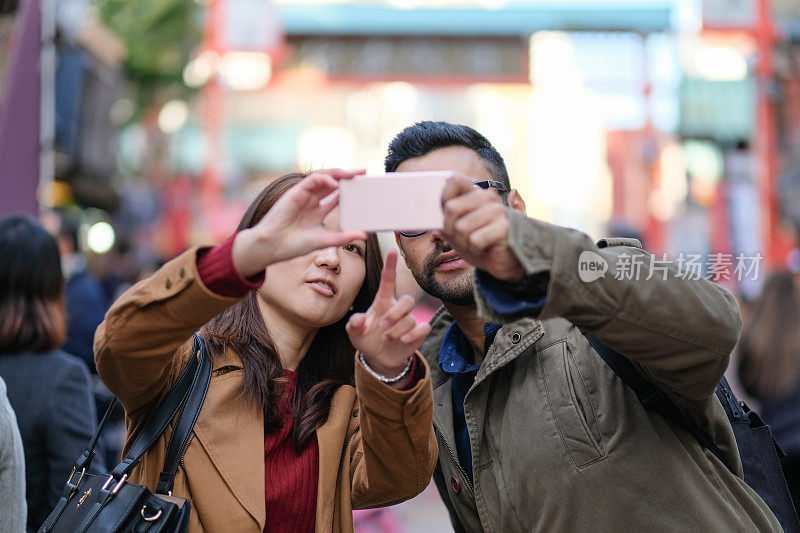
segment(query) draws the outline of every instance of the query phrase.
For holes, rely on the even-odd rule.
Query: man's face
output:
[[[457,305],[469,305],[474,303],[472,288],[472,280],[474,276],[474,267],[458,257],[439,231],[431,231],[417,237],[406,237],[398,234],[398,244],[408,267],[419,285],[424,291],[446,303]],[[424,156],[406,160],[397,167],[397,172],[449,170],[456,171],[476,180],[495,180],[483,161],[475,151],[464,147],[456,146],[435,150]]]

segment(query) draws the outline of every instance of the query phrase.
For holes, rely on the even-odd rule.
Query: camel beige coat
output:
[[[356,363],[355,387],[341,386],[334,395],[328,419],[316,432],[319,446],[319,475],[316,514],[316,530],[322,532],[353,531],[352,509],[391,505],[415,496],[428,485],[438,455],[432,427],[432,396],[429,369],[422,358],[417,359],[425,368],[424,378],[408,391],[396,391],[370,376],[360,364]],[[162,267],[157,273],[128,290],[112,307],[95,335],[95,357],[99,374],[125,408],[128,433],[126,452],[134,435],[177,378],[191,351],[190,336],[212,318],[239,300],[214,294],[201,283],[196,267],[196,249],[191,249]],[[262,532],[266,523],[263,413],[241,400],[243,366],[239,357],[230,351],[214,359],[211,384],[175,482],[174,495],[192,499],[190,531],[227,532]],[[155,489],[171,431],[170,427],[132,473],[130,481]]]

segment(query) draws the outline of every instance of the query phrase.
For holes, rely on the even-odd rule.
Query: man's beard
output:
[[[445,303],[461,306],[473,305],[475,301],[472,285],[472,274],[464,274],[446,283],[441,282],[435,278],[435,262],[438,256],[453,249],[448,243],[437,243],[434,249],[425,260],[419,272],[412,271],[412,275],[423,290],[430,295],[439,299]]]

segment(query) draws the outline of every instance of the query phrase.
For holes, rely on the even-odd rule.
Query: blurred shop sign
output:
[[[652,77],[648,79],[646,36],[632,32],[577,32],[546,31],[534,33],[530,40],[531,81],[536,88],[556,86],[555,93],[564,94],[567,88],[587,88],[594,96],[597,110],[607,128],[623,130],[634,130],[644,127],[648,115],[646,87],[649,81],[656,99],[669,89],[671,72],[664,73],[664,54],[670,54],[669,44],[651,42],[651,49],[659,48],[662,58],[652,70]]]
[[[720,142],[735,143],[748,140],[752,135],[755,117],[755,82],[751,79],[732,81],[722,81],[684,78],[680,87],[680,117],[679,134],[684,137],[709,138]]]
[[[581,30],[660,32],[671,28],[671,17],[675,2],[668,0],[558,0],[542,1],[520,0],[514,1],[482,0],[475,2],[454,1],[448,6],[431,6],[430,2],[419,0],[391,0],[387,2],[329,0],[325,2],[318,1],[280,0],[279,8],[286,33],[290,35],[401,35],[468,36],[529,35],[537,31],[562,29]]]
[[[748,30],[756,27],[758,13],[757,8],[757,0],[703,0],[702,14],[703,18],[703,28],[709,30],[732,30],[743,29]]]
[[[323,71],[332,79],[383,80],[403,79],[410,80],[514,82],[523,83],[528,81],[528,41],[518,36],[485,38],[463,37],[378,37],[356,36],[295,36],[288,37],[288,43],[294,52],[293,62],[303,67],[308,67]]]
[[[293,167],[297,156],[297,145],[300,134],[299,128],[291,125],[264,125],[251,127],[241,126],[228,126],[223,133],[223,143],[226,161],[235,162],[236,168],[231,169],[231,175],[260,171],[278,171]],[[189,124],[171,137],[170,144],[170,164],[172,172],[200,175],[207,157],[208,143],[204,131],[196,124]]]
[[[282,28],[279,13],[269,0],[227,0],[225,4],[224,15],[225,20],[223,50],[243,50],[272,51],[278,48],[282,39]]]

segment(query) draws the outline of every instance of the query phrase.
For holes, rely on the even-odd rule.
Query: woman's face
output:
[[[346,315],[360,290],[365,278],[365,257],[366,243],[362,240],[357,240],[342,246],[325,248],[296,258],[271,265],[266,269],[265,281],[259,291],[260,305],[266,305],[285,319],[310,327],[319,328],[335,323]],[[331,230],[339,230],[338,207],[324,219],[323,226]]]

